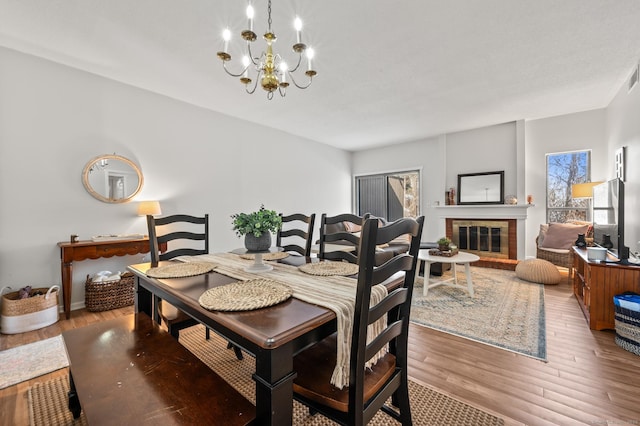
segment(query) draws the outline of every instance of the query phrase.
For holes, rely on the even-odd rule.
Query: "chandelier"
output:
[[[250,3],[247,8],[248,28],[241,32],[242,39],[246,41],[246,50],[242,60],[242,71],[237,74],[228,70],[227,64],[231,59],[229,52],[229,42],[231,38],[231,31],[227,27],[223,32],[224,47],[222,51],[217,52],[217,56],[221,59],[226,73],[234,77],[239,77],[240,82],[245,85],[245,90],[250,94],[254,93],[259,83],[267,93],[267,98],[271,100],[276,89],[283,98],[286,94],[286,88],[290,85],[289,80],[298,88],[305,89],[311,85],[312,79],[317,73],[312,67],[312,61],[314,54],[313,49],[306,46],[301,40],[302,21],[297,16],[294,21],[294,25],[296,32],[296,42],[292,48],[297,55],[297,62],[294,68],[290,68],[280,55],[273,52],[273,45],[277,39],[271,28],[272,21],[271,14],[271,0],[268,0],[268,28],[263,37],[266,43],[266,50],[255,58],[252,52],[252,43],[257,39],[257,35],[253,31],[254,9]],[[307,77],[305,82],[297,82],[295,73],[304,67],[306,61],[307,70],[303,72]],[[307,60],[303,62],[303,55]]]

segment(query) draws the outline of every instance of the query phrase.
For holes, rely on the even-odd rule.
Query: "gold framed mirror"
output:
[[[82,177],[83,184],[90,195],[99,200],[106,203],[122,203],[130,201],[142,188],[144,179],[140,168],[130,160],[122,156],[114,154],[105,154],[91,159],[85,166],[83,170]]]

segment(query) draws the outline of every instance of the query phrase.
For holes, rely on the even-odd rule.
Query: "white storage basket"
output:
[[[5,287],[0,291],[2,302],[1,307],[0,328],[0,332],[4,334],[15,334],[34,330],[48,326],[57,322],[59,317],[58,306],[58,302],[59,286],[55,285],[49,288],[33,288],[32,293],[36,292],[45,293],[20,300],[18,291],[3,294],[6,289],[10,289],[10,287]]]

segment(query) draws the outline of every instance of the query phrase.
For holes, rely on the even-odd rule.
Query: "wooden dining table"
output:
[[[293,297],[277,305],[256,310],[232,312],[210,311],[200,306],[198,299],[206,290],[234,282],[238,280],[214,271],[200,275],[182,278],[158,279],[145,275],[151,267],[150,262],[128,266],[128,270],[136,274],[135,312],[144,312],[160,323],[157,305],[162,298],[256,358],[256,368],[253,378],[256,383],[256,407],[257,423],[267,425],[288,425],[292,423],[293,381],[296,375],[293,369],[293,358],[296,353],[336,331],[336,314],[330,309],[302,301]],[[312,260],[308,258],[290,259],[284,263],[301,264]],[[160,262],[159,266],[167,266],[170,262]]]

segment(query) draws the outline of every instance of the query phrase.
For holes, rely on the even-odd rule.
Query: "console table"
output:
[[[70,311],[72,287],[72,270],[73,262],[89,259],[109,258],[115,256],[136,255],[134,254],[146,253],[150,251],[149,241],[146,236],[145,238],[133,240],[116,240],[93,242],[95,241],[61,242],[57,244],[60,249],[62,285],[63,293],[63,306],[66,319],[70,319]],[[161,251],[166,251],[166,243],[160,247]]]
[[[613,296],[629,291],[640,293],[640,266],[633,264],[623,264],[616,262],[614,257],[608,255],[608,262],[589,260],[587,256],[587,250],[573,247],[574,252],[573,261],[573,291],[590,328],[594,330],[615,329],[615,310]]]

